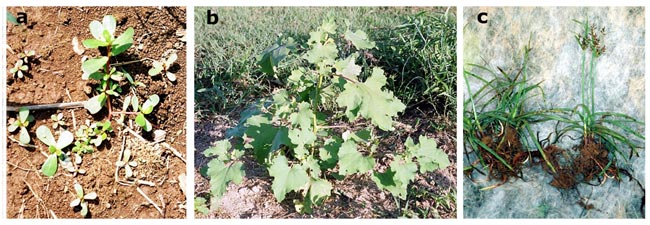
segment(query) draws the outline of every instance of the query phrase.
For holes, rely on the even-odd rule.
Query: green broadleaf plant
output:
[[[151,68],[147,73],[151,76],[156,76],[160,74],[164,74],[170,81],[175,82],[176,80],[176,76],[175,74],[168,71],[177,59],[177,55],[173,52],[167,59],[163,59],[160,61],[153,61],[153,68]]]
[[[28,145],[31,141],[30,135],[29,134],[27,128],[34,119],[33,115],[29,115],[29,110],[25,107],[20,107],[19,110],[18,118],[9,125],[8,130],[10,132],[14,132],[19,129],[20,129],[19,134],[19,143],[22,145]]]
[[[96,21],[92,21],[89,26],[92,35],[94,39],[87,39],[83,41],[83,45],[87,48],[106,48],[106,55],[86,60],[82,64],[82,80],[93,79],[101,82],[97,90],[99,94],[93,97],[84,103],[84,107],[92,114],[95,114],[108,104],[109,112],[109,118],[111,113],[110,100],[110,96],[119,96],[122,91],[119,82],[125,79],[132,80],[129,74],[123,71],[119,71],[110,65],[110,59],[126,51],[133,43],[134,30],[130,27],[123,33],[119,36],[115,38],[116,24],[115,16],[109,15],[103,17],[102,22]]]
[[[23,60],[19,60],[15,63],[14,67],[9,70],[10,73],[19,78],[23,78],[24,77],[24,73],[26,73],[29,68],[27,65],[24,65]]]
[[[55,174],[58,168],[59,161],[65,162],[69,160],[65,154],[64,155],[63,149],[70,145],[73,141],[74,137],[72,133],[66,130],[61,131],[59,139],[55,140],[54,136],[48,127],[44,125],[42,125],[37,128],[36,133],[38,139],[42,142],[47,145],[50,154],[47,159],[42,166],[41,171],[45,176],[51,177]]]
[[[251,109],[243,112],[238,126],[227,131],[227,139],[217,142],[216,146],[203,151],[207,157],[216,157],[209,162],[206,175],[210,178],[212,205],[226,192],[227,185],[240,183],[245,175],[242,156],[251,154],[262,166],[266,167],[273,180],[271,188],[277,201],[284,201],[288,192],[299,193],[303,198],[294,201],[296,210],[302,213],[311,213],[314,206],[321,204],[331,195],[333,186],[330,180],[337,177],[342,179],[353,174],[368,174],[382,188],[405,200],[407,187],[418,172],[424,173],[449,166],[448,156],[435,146],[435,141],[423,136],[417,145],[409,138],[404,152],[395,152],[395,159],[386,172],[376,171],[377,158],[376,153],[380,140],[374,134],[375,128],[385,131],[393,131],[393,118],[405,110],[405,105],[389,91],[384,89],[387,79],[382,68],[367,68],[355,64],[361,52],[376,47],[363,31],[344,31],[345,35],[338,35],[336,23],[332,20],[327,20],[315,31],[311,33],[307,43],[309,47],[300,57],[307,65],[291,72],[285,89],[278,90],[271,98],[261,100]],[[280,60],[291,52],[281,48],[282,44],[276,44],[264,51],[259,60],[264,72],[273,76]],[[339,122],[341,117],[345,117],[352,124],[360,117],[370,122],[365,129],[354,131],[349,126],[342,126],[345,132],[341,133],[330,124]],[[337,47],[349,41],[352,45],[351,54],[342,56]],[[359,80],[360,72],[371,69],[372,75],[364,81]]]
[[[74,187],[73,185],[75,192],[75,198],[70,204],[71,207],[81,207],[80,214],[84,217],[86,217],[89,211],[88,208],[88,200],[95,200],[99,197],[98,196],[96,192],[93,192],[85,194],[83,188],[80,184],[75,182]]]

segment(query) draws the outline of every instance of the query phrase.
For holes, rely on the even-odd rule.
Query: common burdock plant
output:
[[[161,59],[161,61],[153,61],[153,68],[151,68],[147,73],[151,76],[156,76],[162,74],[168,78],[172,82],[176,81],[176,77],[175,74],[170,72],[169,68],[173,65],[177,58],[177,54],[173,53],[166,59]]]
[[[92,79],[100,81],[100,85],[97,88],[98,95],[94,96],[83,105],[92,115],[98,112],[106,105],[108,109],[110,118],[112,111],[110,101],[110,96],[120,96],[121,90],[119,82],[126,78],[132,80],[129,74],[123,71],[119,71],[114,67],[111,66],[111,58],[116,56],[127,50],[133,43],[133,38],[134,30],[130,26],[126,31],[115,39],[116,23],[115,16],[109,15],[104,17],[102,22],[96,21],[92,21],[89,26],[92,35],[95,39],[88,39],[83,41],[83,45],[87,48],[97,48],[103,51],[103,55],[99,57],[86,60],[82,65],[83,74],[82,79]]]
[[[19,108],[18,118],[17,118],[12,122],[11,120],[8,129],[9,132],[14,132],[19,129],[19,143],[22,145],[28,145],[31,141],[31,139],[28,131],[27,128],[34,119],[33,115],[30,115],[29,111],[26,107],[23,107]]]
[[[14,67],[9,70],[10,73],[19,78],[23,78],[25,73],[27,72],[29,68],[28,65],[24,65],[24,64],[23,60],[19,60],[15,63]]]
[[[261,166],[265,167],[273,180],[271,188],[277,201],[283,201],[288,193],[293,192],[301,196],[294,204],[297,212],[310,213],[314,207],[324,202],[332,194],[332,179],[344,179],[352,174],[368,174],[379,187],[388,191],[397,198],[406,199],[408,186],[418,172],[423,173],[447,167],[450,163],[446,154],[437,147],[435,141],[423,136],[419,137],[417,145],[411,138],[407,138],[405,151],[393,152],[394,157],[387,169],[376,169],[380,139],[375,131],[393,132],[393,118],[405,109],[405,105],[389,91],[384,89],[387,79],[381,67],[365,68],[356,64],[362,51],[375,48],[375,43],[367,38],[366,33],[360,30],[353,31],[348,28],[339,33],[334,20],[327,20],[315,31],[310,33],[306,52],[302,53],[300,59],[305,66],[292,71],[287,80],[287,87],[276,91],[271,98],[260,100],[250,108],[242,113],[238,126],[225,132],[228,139],[217,142],[215,146],[204,151],[204,155],[215,158],[211,160],[205,173],[210,178],[212,207],[218,207],[216,201],[224,194],[229,183],[240,183],[245,175],[243,159],[245,155],[252,155]],[[274,66],[278,65],[277,60],[271,63],[267,60],[281,59],[292,51],[286,45],[293,44],[280,42],[273,49],[263,51],[273,57],[259,57],[261,65],[267,73],[276,73]],[[359,75],[364,71],[371,75],[364,81],[360,80]],[[339,47],[347,45],[349,50],[339,52]]]
[[[48,146],[48,149],[50,154],[47,159],[42,166],[41,171],[43,174],[49,177],[53,176],[56,172],[60,161],[62,162],[64,167],[69,168],[71,167],[74,168],[69,158],[63,151],[63,149],[70,145],[73,141],[74,137],[72,133],[66,130],[61,131],[60,135],[58,140],[55,139],[50,130],[46,125],[42,125],[37,128],[36,133],[38,139]]]
[[[80,213],[83,217],[87,216],[89,211],[88,206],[88,201],[96,200],[98,197],[97,193],[93,192],[86,194],[84,192],[83,188],[80,184],[75,182],[75,184],[73,185],[75,193],[75,199],[70,203],[70,207],[80,207]]]

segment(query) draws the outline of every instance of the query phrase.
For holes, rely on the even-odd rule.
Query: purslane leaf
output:
[[[89,59],[82,63],[82,68],[83,72],[87,74],[91,74],[97,71],[103,67],[108,61],[108,57],[103,56],[98,58]]]

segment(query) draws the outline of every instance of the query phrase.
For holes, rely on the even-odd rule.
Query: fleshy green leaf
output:
[[[360,50],[365,49],[370,49],[375,47],[375,42],[373,41],[369,41],[366,33],[358,29],[355,33],[349,30],[344,34],[346,39],[352,42],[352,43],[356,48]]]
[[[108,46],[108,43],[104,41],[95,39],[87,39],[82,42],[85,47],[88,48],[97,48],[101,46],[102,47]]]
[[[115,56],[125,51],[132,46],[133,42],[134,29],[130,27],[125,31],[125,32],[112,42],[111,55]]]
[[[56,144],[55,147],[60,150],[63,149],[68,146],[72,143],[74,139],[74,135],[70,132],[66,130],[62,131]]]
[[[31,141],[30,135],[29,134],[26,128],[22,127],[20,128],[19,141],[22,145],[26,145],[30,143]]]
[[[90,31],[93,37],[98,40],[102,41],[106,41],[103,36],[102,34],[104,30],[104,28],[102,24],[98,21],[92,21],[89,25]]]
[[[145,117],[144,114],[140,113],[138,113],[135,120],[136,124],[141,127],[145,129],[146,130],[148,122]]]
[[[289,167],[286,157],[281,155],[275,158],[272,163],[271,167],[269,169],[269,174],[274,177],[272,185],[272,189],[276,198],[280,202],[284,200],[287,193],[298,190],[309,182],[309,177],[306,172],[297,166]]]
[[[80,199],[83,198],[84,194],[83,188],[82,187],[79,183],[75,183],[73,186],[73,187],[75,191],[76,197]]]
[[[108,57],[103,56],[98,58],[89,59],[82,63],[82,68],[83,72],[87,74],[91,74],[97,71],[103,67],[105,66],[105,65],[108,61]]]
[[[103,18],[102,22],[103,26],[103,29],[109,32],[110,35],[113,36],[115,32],[116,24],[116,20],[114,16],[112,15],[105,15]]]
[[[170,72],[167,72],[166,75],[168,79],[172,82],[175,82],[176,80],[176,75]]]
[[[248,127],[245,132],[246,136],[253,140],[245,144],[245,148],[253,148],[256,159],[260,162],[262,162],[268,157],[271,152],[275,151],[281,147],[281,145],[287,145],[291,142],[288,136],[288,130],[285,126],[279,128],[272,125],[270,119],[270,115],[266,114],[262,115],[256,115],[252,116],[246,120],[245,125]]]
[[[307,197],[309,198],[311,202],[315,204],[319,204],[323,202],[325,199],[331,195],[332,185],[327,180],[321,179],[311,179],[309,192]]]
[[[339,175],[347,175],[357,173],[364,173],[373,169],[375,163],[373,157],[364,156],[359,152],[357,150],[356,144],[352,141],[345,141],[341,146],[338,153],[339,163]]]
[[[150,96],[149,97],[143,104],[142,107],[141,112],[145,114],[150,114],[153,110],[155,106],[159,103],[159,96],[155,94]]]
[[[86,217],[88,213],[88,203],[86,202],[82,202],[81,205],[81,209],[80,214],[84,217]]]
[[[29,115],[29,109],[25,107],[20,107],[19,110],[19,120],[23,123],[27,121],[28,121]]]
[[[91,114],[95,114],[100,111],[105,104],[107,99],[105,94],[103,93],[102,93],[84,102],[84,108],[86,108]]]
[[[151,76],[155,76],[160,74],[163,69],[162,63],[160,62],[155,61],[153,62],[153,66],[148,72],[148,74]]]
[[[54,146],[56,145],[56,141],[50,130],[47,126],[43,125],[42,125],[38,127],[36,131],[37,138],[47,145],[50,146]]]
[[[207,157],[217,156],[218,158],[219,159],[223,161],[228,160],[227,154],[229,149],[232,147],[230,142],[227,140],[223,140],[216,142],[215,145],[203,151],[203,155]]]
[[[177,56],[178,57],[176,53],[172,53],[166,61],[165,64],[167,67],[167,68],[171,67],[173,63],[177,60]]]
[[[210,212],[209,208],[207,206],[207,201],[205,198],[201,197],[195,197],[194,202],[194,209],[198,212],[204,215],[208,215]]]
[[[58,158],[56,154],[50,154],[44,164],[42,165],[41,172],[45,175],[49,177],[52,177],[56,172],[58,168]]]
[[[233,183],[238,184],[242,182],[245,173],[242,162],[235,162],[226,164],[221,160],[217,159],[213,159],[208,163],[208,167],[207,174],[210,179],[210,191],[213,196],[221,197],[226,191],[228,184],[232,182]]]
[[[355,119],[359,116],[370,119],[372,123],[376,125],[381,129],[387,131],[393,130],[392,125],[393,121],[392,117],[397,115],[398,112],[402,112],[406,106],[398,99],[393,96],[392,92],[388,91],[381,91],[382,87],[386,84],[386,78],[382,69],[378,68],[373,68],[373,72],[370,78],[363,83],[359,83],[347,82],[344,86],[344,91],[338,97],[336,101],[340,107],[346,107],[346,115],[351,121]]]

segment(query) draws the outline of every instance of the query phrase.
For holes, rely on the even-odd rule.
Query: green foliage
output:
[[[373,133],[375,127],[387,132],[393,130],[393,118],[406,108],[390,91],[384,89],[386,78],[382,69],[372,67],[372,75],[363,82],[359,77],[360,73],[371,68],[356,65],[361,50],[373,47],[373,42],[367,39],[365,33],[359,30],[353,32],[348,28],[340,32],[334,20],[327,20],[312,33],[307,43],[310,48],[299,57],[305,65],[291,72],[287,87],[276,91],[271,98],[261,100],[251,109],[243,112],[238,126],[225,132],[229,139],[220,141],[213,147],[203,152],[207,157],[216,156],[208,165],[207,175],[210,179],[212,197],[217,198],[224,194],[229,183],[239,183],[245,175],[241,159],[246,153],[254,156],[261,165],[266,167],[273,180],[271,188],[277,201],[283,201],[289,192],[299,193],[303,198],[295,201],[296,210],[302,213],[310,213],[313,207],[325,201],[331,194],[333,187],[329,179],[354,174],[371,174],[377,162],[375,154],[379,141]],[[424,172],[448,166],[449,162],[445,153],[436,148],[434,141],[421,136],[422,145],[416,145],[409,139],[407,152],[396,152],[396,159],[390,166],[395,175],[383,175],[381,180],[375,180],[382,187],[401,197],[410,182],[414,179],[419,167]],[[344,127],[345,132],[339,133],[329,125],[340,121],[342,116],[352,123],[360,118],[370,121],[366,128],[353,133],[349,127]],[[349,55],[338,49],[343,43],[352,43]],[[393,185],[387,184],[382,181],[392,181]],[[277,73],[275,68],[268,73]]]
[[[204,215],[208,215],[209,213],[210,212],[208,207],[207,206],[207,201],[205,198],[201,197],[195,197],[194,202],[194,209],[198,212]]]
[[[10,124],[8,127],[8,131],[10,132],[14,132],[19,129],[20,129],[19,134],[19,143],[22,145],[28,145],[31,141],[30,135],[29,134],[27,128],[34,119],[33,115],[29,115],[29,110],[25,107],[20,107],[19,109],[18,118],[16,119],[12,122],[10,120]]]
[[[94,148],[101,146],[102,143],[109,138],[109,133],[114,131],[110,122],[111,121],[106,121],[102,122],[96,122],[91,124],[81,125],[74,134],[76,138],[75,145],[72,149],[72,152],[79,154],[86,154],[94,152]]]
[[[73,185],[75,192],[75,198],[70,204],[71,207],[79,207],[81,208],[80,213],[83,217],[86,217],[89,211],[88,206],[88,201],[96,200],[98,197],[97,193],[93,192],[85,194],[83,188],[80,184],[75,182],[74,187]]]
[[[16,17],[12,14],[10,13],[12,12],[7,11],[6,13],[6,17],[7,21],[15,25],[21,25],[18,22]]]
[[[123,110],[122,115],[118,120],[118,121],[122,122],[127,114],[136,115],[135,120],[136,124],[148,132],[152,130],[152,126],[149,120],[147,120],[145,116],[151,114],[154,110],[155,106],[159,103],[160,99],[158,95],[155,94],[150,96],[142,105],[139,105],[139,101],[138,97],[134,95],[132,96],[128,96],[124,99],[122,110]],[[128,113],[127,111],[130,106],[134,112]]]
[[[19,52],[18,57],[22,59],[24,63],[29,63],[29,59],[35,57],[35,53],[36,54],[34,50],[23,50],[25,51],[20,53]]]
[[[594,90],[595,86],[597,64],[600,57],[605,52],[606,48],[600,40],[604,34],[604,28],[598,29],[587,21],[582,22],[576,20],[582,31],[575,35],[575,39],[578,43],[582,50],[581,63],[581,102],[572,108],[558,108],[562,114],[559,114],[557,120],[566,124],[566,126],[558,131],[558,137],[573,131],[582,134],[583,143],[593,140],[604,145],[609,153],[608,156],[609,161],[607,165],[601,166],[601,173],[598,175],[602,175],[615,163],[617,158],[624,158],[628,154],[631,159],[634,155],[638,156],[637,148],[643,148],[643,144],[637,143],[645,139],[644,135],[640,132],[636,131],[635,127],[644,125],[644,122],[633,117],[622,113],[605,111],[596,111],[595,104]],[[624,147],[629,148],[629,153],[624,153]]]
[[[119,71],[114,67],[110,67],[110,59],[127,50],[133,43],[133,38],[134,32],[133,28],[128,28],[126,31],[116,38],[115,37],[116,24],[115,17],[111,15],[104,16],[103,22],[96,21],[92,21],[89,26],[92,35],[95,39],[87,39],[83,41],[83,45],[87,48],[106,48],[106,55],[86,60],[82,64],[82,71],[83,69],[82,80],[92,79],[100,81],[100,85],[96,89],[99,94],[93,97],[84,103],[84,107],[92,114],[99,112],[106,104],[110,104],[110,96],[119,96],[122,91],[119,82],[125,79],[133,80],[129,74],[123,71]]]
[[[177,59],[177,55],[173,52],[167,59],[163,59],[160,61],[153,61],[153,68],[151,68],[147,73],[151,76],[156,76],[160,74],[164,74],[170,81],[175,82],[176,78],[175,74],[168,71]]]
[[[524,105],[531,98],[540,94],[544,100],[544,94],[539,84],[528,84],[528,60],[531,49],[527,45],[524,49],[523,65],[520,70],[510,74],[499,68],[498,73],[484,66],[473,64],[468,64],[478,69],[477,74],[466,70],[464,74],[467,87],[470,94],[468,99],[464,103],[466,111],[463,120],[463,132],[469,154],[475,154],[484,168],[489,169],[491,174],[497,174],[501,177],[505,174],[518,174],[520,166],[512,155],[526,151],[524,149],[516,149],[517,152],[509,152],[489,146],[493,143],[502,143],[506,141],[520,142],[524,146],[531,146],[539,152],[552,172],[556,171],[553,165],[549,162],[535,133],[531,130],[530,126],[535,123],[554,120],[555,118],[554,110],[525,110]],[[480,88],[473,93],[470,87],[468,79],[474,79],[482,83]],[[509,127],[514,129],[517,140],[505,140],[509,135],[496,135],[505,133]],[[493,170],[493,164],[500,164],[509,172]],[[484,144],[483,139],[491,141]],[[490,158],[485,158],[484,152]]]
[[[23,78],[25,73],[27,72],[29,68],[28,65],[24,65],[23,62],[23,60],[19,60],[15,63],[14,67],[9,70],[10,73],[19,78]]]
[[[42,125],[37,128],[36,133],[38,139],[42,142],[47,145],[50,154],[47,159],[42,166],[41,171],[45,176],[51,177],[55,174],[58,168],[59,160],[64,161],[69,161],[68,157],[63,153],[63,149],[70,145],[73,141],[74,137],[72,133],[66,130],[61,131],[60,136],[58,140],[55,139],[50,130],[47,126]]]

